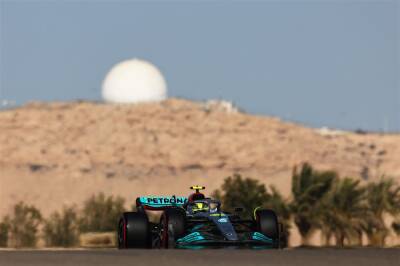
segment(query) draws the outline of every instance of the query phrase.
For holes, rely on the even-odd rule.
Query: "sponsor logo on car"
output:
[[[141,199],[142,203],[146,204],[157,205],[164,205],[175,204],[179,204],[181,205],[186,203],[187,202],[187,198],[181,197],[141,197]]]

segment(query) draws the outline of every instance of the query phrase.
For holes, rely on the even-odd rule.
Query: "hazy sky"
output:
[[[200,100],[215,98],[231,100],[250,113],[273,115],[318,127],[323,126],[353,129],[381,130],[385,128],[400,131],[400,2],[395,0],[365,1],[360,0],[348,1],[310,1],[204,2],[186,3],[182,1],[171,2],[97,1],[0,1],[1,58],[0,73],[0,99],[14,100],[19,104],[34,100],[74,100],[78,99],[101,100],[101,84],[106,73],[113,65],[122,60],[135,57],[149,60],[159,67],[167,79],[170,96]]]

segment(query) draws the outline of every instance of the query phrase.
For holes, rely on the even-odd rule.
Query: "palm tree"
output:
[[[367,212],[367,208],[365,200],[366,196],[366,189],[360,186],[360,181],[349,178],[344,178],[335,182],[331,190],[323,200],[320,216],[320,227],[325,238],[325,244],[330,245],[330,239],[334,236],[336,240],[336,245],[340,246],[344,246],[345,240],[350,241],[355,238],[357,239],[357,244],[361,244],[362,229],[365,225],[365,216]]]
[[[320,211],[321,205],[321,201],[330,189],[333,183],[337,178],[337,174],[332,171],[318,172],[313,170],[313,168],[308,163],[304,163],[299,173],[295,166],[292,177],[292,197],[291,210],[294,217],[294,221],[299,231],[302,238],[302,244],[307,246],[309,237],[314,229],[318,228]]]
[[[367,188],[368,192],[368,196],[367,200],[369,209],[370,209],[371,213],[368,217],[366,226],[364,227],[364,231],[367,235],[369,240],[369,245],[376,245],[383,246],[385,242],[385,239],[388,233],[388,229],[384,222],[384,215],[389,214],[394,216],[400,213],[400,186],[396,184],[394,180],[389,178],[389,179],[382,178],[379,182],[375,183],[370,183]]]

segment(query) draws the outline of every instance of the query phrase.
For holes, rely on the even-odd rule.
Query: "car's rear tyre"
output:
[[[163,213],[160,220],[161,231],[160,240],[161,238],[160,244],[162,248],[175,248],[176,240],[184,236],[186,231],[186,215],[184,211],[180,209],[170,208],[172,209],[166,209]]]
[[[147,215],[145,213],[135,212],[124,212],[119,222],[118,227],[118,248],[122,249],[125,248],[149,248],[151,244],[150,233],[150,227]]]
[[[266,209],[264,210],[257,210],[255,214],[256,223],[257,229],[258,231],[274,241],[273,246],[275,248],[279,248],[280,246],[280,242],[279,225],[277,216],[275,212],[271,210]]]

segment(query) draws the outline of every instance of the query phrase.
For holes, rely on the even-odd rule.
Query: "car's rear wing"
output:
[[[156,196],[149,196],[145,197],[138,197],[136,200],[136,206],[138,209],[142,208],[146,210],[163,210],[169,208],[179,207],[183,207],[187,202],[188,198],[184,197],[180,197],[174,196],[170,197]]]

